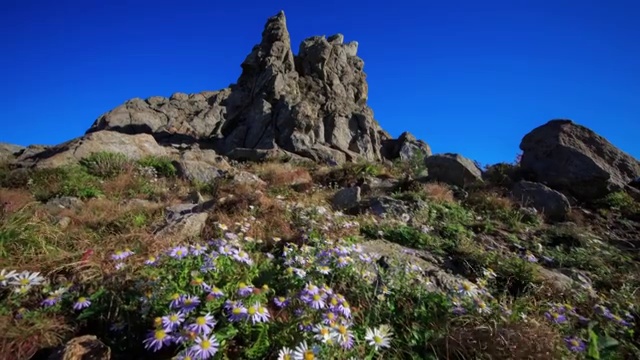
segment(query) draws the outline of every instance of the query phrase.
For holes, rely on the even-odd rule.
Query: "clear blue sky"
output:
[[[4,0],[0,14],[0,142],[54,144],[82,135],[98,116],[131,98],[219,89],[235,82],[240,73],[240,64],[260,38],[265,19],[284,9],[295,53],[302,39],[314,35],[344,33],[346,41],[357,40],[369,82],[370,105],[383,128],[396,136],[406,129],[428,142],[435,152],[458,152],[484,164],[513,160],[523,134],[553,118],[570,118],[596,131],[627,152],[640,159],[640,1],[615,1],[510,0],[498,1],[323,1],[315,2],[293,1],[141,1],[66,1]]]

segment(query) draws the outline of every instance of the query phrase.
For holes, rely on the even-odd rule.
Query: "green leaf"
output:
[[[588,357],[592,359],[600,359],[600,356],[598,342],[598,336],[594,331],[590,329],[589,332],[589,344],[587,352]]]

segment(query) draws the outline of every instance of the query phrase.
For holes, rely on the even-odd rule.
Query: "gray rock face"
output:
[[[430,147],[426,142],[416,139],[410,132],[403,132],[398,139],[388,139],[383,141],[383,155],[389,159],[399,159],[402,161],[406,161],[410,160],[416,156],[421,155],[425,157],[431,156],[432,152]]]
[[[25,149],[23,146],[5,143],[0,143],[0,163],[13,162],[21,151]]]
[[[512,193],[514,198],[525,206],[531,206],[548,217],[557,220],[564,220],[569,213],[571,209],[569,201],[563,194],[548,187],[540,183],[525,181],[520,181],[513,186]]]
[[[640,162],[614,146],[604,138],[586,127],[577,124],[570,120],[552,120],[530,132],[521,141],[520,148],[523,152],[521,163],[522,168],[534,174],[536,181],[544,183],[552,188],[570,193],[580,200],[590,200],[601,197],[612,191],[624,188],[631,180],[640,176]]]
[[[138,159],[147,155],[162,156],[167,155],[168,151],[165,147],[159,145],[151,135],[147,134],[126,135],[112,131],[102,131],[91,133],[84,136],[53,147],[47,148],[41,151],[34,152],[25,150],[18,157],[16,161],[24,165],[33,165],[40,168],[55,167],[76,162],[94,152],[105,151],[122,153],[132,159]]]
[[[365,63],[357,55],[358,44],[354,42],[344,44],[344,35],[338,34],[329,37],[319,36],[309,37],[301,43],[297,57],[293,55],[284,12],[280,13],[268,19],[260,41],[242,63],[242,72],[236,84],[225,89],[188,95],[177,93],[168,98],[156,96],[146,99],[132,99],[99,117],[87,132],[109,130],[132,134],[151,133],[159,143],[186,141],[211,143],[219,154],[229,155],[239,148],[255,150],[282,149],[316,161],[334,161],[339,163],[360,159],[372,161],[383,160],[382,142],[390,138],[379,126],[367,104],[368,87],[363,69]],[[406,157],[419,148],[430,152],[426,144],[403,140],[393,152],[394,156]]]
[[[461,187],[465,187],[473,183],[482,181],[482,172],[473,161],[458,154],[447,153],[443,154],[438,154],[430,156],[425,159],[425,165],[428,171],[429,179]]]

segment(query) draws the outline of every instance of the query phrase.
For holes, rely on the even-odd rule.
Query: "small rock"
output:
[[[85,335],[71,339],[64,347],[59,349],[49,356],[47,360],[109,360],[111,357],[111,349],[93,335]]]
[[[358,204],[361,199],[361,188],[357,186],[355,187],[345,188],[338,191],[334,196],[332,200],[332,204],[336,210],[344,210],[352,208],[358,205]]]
[[[64,216],[66,217],[61,217],[57,222],[57,226],[62,230],[66,229],[71,223],[71,218]]]
[[[520,181],[514,185],[512,192],[512,196],[524,206],[530,206],[554,220],[564,220],[571,211],[571,207],[569,201],[563,194],[548,187],[544,184],[526,181]]]
[[[571,289],[575,282],[568,276],[562,273],[541,267],[538,270],[538,274],[545,283],[552,287],[554,291],[561,292],[567,291]]]
[[[64,197],[59,197],[51,199],[46,203],[45,207],[48,211],[52,212],[56,212],[64,209],[77,210],[81,209],[84,205],[84,202],[77,197],[63,196]]]

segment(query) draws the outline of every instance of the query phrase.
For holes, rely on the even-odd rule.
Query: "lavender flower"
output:
[[[258,301],[252,306],[247,309],[247,314],[254,325],[255,324],[261,322],[268,322],[270,316],[268,310],[262,306]]]
[[[248,296],[253,293],[254,288],[251,284],[247,285],[247,284],[241,282],[238,287],[239,287],[238,291],[237,292],[239,296],[244,297]]]
[[[163,329],[159,329],[149,333],[148,337],[143,341],[143,343],[146,349],[149,349],[155,352],[159,351],[163,346],[168,345],[172,342],[172,337],[168,332]]]
[[[87,308],[91,305],[91,301],[85,297],[79,297],[75,303],[74,302],[73,309],[76,310],[81,310]]]
[[[200,316],[196,318],[194,323],[190,324],[187,329],[195,333],[203,335],[208,335],[213,329],[216,324],[216,322],[211,314],[208,313],[203,316]]]
[[[274,304],[279,308],[283,308],[289,305],[290,300],[285,297],[281,296],[278,297],[275,297],[273,300]]]
[[[185,315],[183,313],[179,312],[174,312],[169,315],[163,316],[162,319],[162,324],[164,329],[168,332],[175,330],[183,323],[185,319]]]
[[[182,301],[181,305],[180,306],[182,311],[186,313],[187,313],[194,310],[194,309],[198,307],[201,302],[199,298],[196,296],[186,296]]]
[[[207,359],[211,358],[216,354],[218,350],[219,344],[214,334],[209,337],[198,337],[195,339],[195,343],[190,349],[193,354],[195,358],[203,359]]]
[[[582,352],[586,349],[586,345],[584,341],[574,336],[572,336],[564,339],[568,349],[573,352]]]
[[[552,312],[547,312],[545,313],[545,317],[551,321],[557,324],[561,324],[567,321],[567,319],[565,315],[555,311],[550,311]]]
[[[237,322],[241,321],[245,319],[247,315],[247,310],[242,304],[238,302],[239,303],[234,303],[229,311],[229,321],[233,322]]]
[[[188,255],[189,251],[187,247],[183,246],[178,246],[170,250],[169,255],[170,256],[176,259],[182,259]]]

